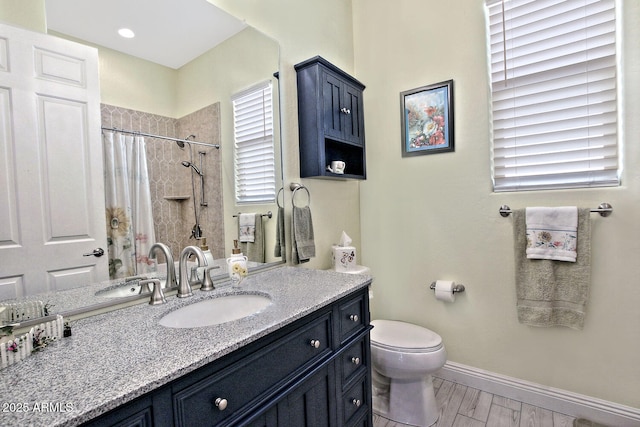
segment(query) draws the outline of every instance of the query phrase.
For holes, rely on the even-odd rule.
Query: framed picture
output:
[[[454,151],[453,91],[453,79],[443,82],[407,91],[401,92],[400,97],[402,121],[402,135],[401,140],[403,157]]]

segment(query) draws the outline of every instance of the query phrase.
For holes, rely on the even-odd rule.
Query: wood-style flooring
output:
[[[536,407],[504,397],[495,395],[438,378],[433,377],[435,393],[440,415],[435,427],[572,427],[574,421],[573,417]],[[396,423],[374,414],[374,427],[405,427],[406,424]]]

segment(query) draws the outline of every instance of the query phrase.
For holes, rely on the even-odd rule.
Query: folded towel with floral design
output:
[[[526,253],[528,259],[545,259],[561,261],[576,262],[578,207],[534,207],[526,209],[526,228],[527,244]]]

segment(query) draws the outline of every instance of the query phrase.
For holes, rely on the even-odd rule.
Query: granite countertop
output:
[[[22,297],[18,299],[8,299],[1,302],[13,303],[24,301],[41,301],[50,306],[50,314],[66,313],[91,309],[97,309],[102,306],[115,305],[125,301],[123,298],[118,298],[109,297],[105,292],[116,288],[127,287],[132,283],[137,283],[137,281],[128,282],[123,278],[108,280],[68,289],[43,293]],[[212,280],[216,282],[227,278],[227,264],[225,259],[216,259],[214,264],[220,268],[212,271]],[[139,275],[150,279],[157,278],[164,281],[166,277],[166,268],[163,263],[158,271]],[[248,268],[255,268],[268,265],[249,261]],[[136,299],[136,293],[123,297]],[[189,268],[196,265],[193,261],[188,263]],[[179,273],[178,264],[176,261],[176,277]]]
[[[34,353],[25,360],[0,371],[0,425],[63,426],[74,426],[93,418],[199,368],[308,314],[354,291],[370,284],[371,277],[291,267],[281,267],[251,275],[244,280],[240,291],[233,289],[228,282],[211,292],[194,291],[194,297],[181,299],[168,296],[166,304],[155,306],[142,304],[79,320],[73,323],[72,336],[58,340],[40,352]],[[238,292],[268,294],[273,303],[258,314],[224,324],[198,328],[182,329],[166,328],[158,325],[158,320],[168,312],[204,299]]]

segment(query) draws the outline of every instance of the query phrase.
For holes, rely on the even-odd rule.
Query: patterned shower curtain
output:
[[[110,132],[103,132],[106,219],[110,278],[112,279],[143,274],[151,271],[152,262],[148,258],[149,247],[155,242],[148,172],[146,158],[145,141],[143,137]]]

